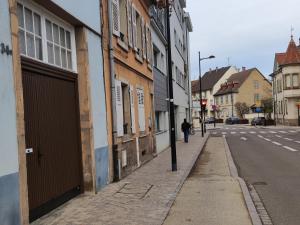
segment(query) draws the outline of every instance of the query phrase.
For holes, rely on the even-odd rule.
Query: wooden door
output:
[[[29,153],[27,153],[27,174],[30,217],[31,221],[39,217],[78,194],[82,191],[82,173],[80,139],[77,87],[76,75],[69,75],[62,73],[56,74],[49,71],[45,72],[37,70],[23,69],[22,71],[23,81],[25,129],[26,148]]]

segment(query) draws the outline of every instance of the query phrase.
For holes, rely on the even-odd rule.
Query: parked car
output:
[[[266,121],[265,117],[255,117],[251,122],[252,127],[253,126],[258,125],[265,125]]]
[[[230,117],[226,119],[225,123],[228,124],[232,124],[230,125],[235,124],[239,124],[240,123],[240,119],[237,117]]]
[[[214,117],[210,117],[206,119],[205,122],[205,123],[209,124],[214,123],[215,119]]]

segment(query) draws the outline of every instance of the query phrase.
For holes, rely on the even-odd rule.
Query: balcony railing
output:
[[[158,9],[153,5],[151,5],[150,9],[149,7],[150,16],[155,22],[157,25],[159,29],[162,33],[165,37],[166,36],[165,27],[163,23],[160,18]]]

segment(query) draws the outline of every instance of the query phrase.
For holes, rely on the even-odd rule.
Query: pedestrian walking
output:
[[[188,138],[191,126],[190,123],[187,122],[185,118],[184,121],[181,125],[181,129],[184,134],[184,142],[187,143],[188,143]]]

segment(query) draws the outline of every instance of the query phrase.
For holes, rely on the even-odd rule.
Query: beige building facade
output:
[[[274,66],[274,70],[272,75],[273,79],[272,83],[273,85],[274,114],[277,123],[285,125],[300,126],[300,115],[299,111],[300,99],[300,85],[299,81],[300,67],[300,45],[297,47],[292,37],[285,53],[276,53],[275,58]]]
[[[260,107],[262,100],[272,98],[272,89],[271,84],[262,74],[259,70],[255,68],[247,70],[244,67],[243,70],[230,76],[225,83],[221,84],[220,88],[214,96],[217,108],[217,117],[225,120],[229,117],[235,116],[233,117],[239,116],[235,106],[236,102],[245,103],[249,107]]]

